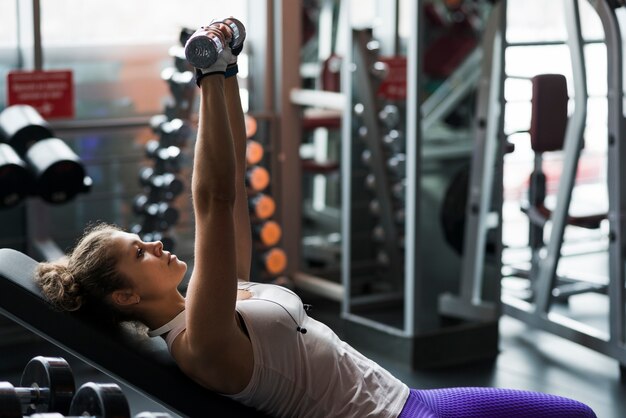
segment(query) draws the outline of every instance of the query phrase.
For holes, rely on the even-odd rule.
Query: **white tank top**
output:
[[[376,363],[361,354],[342,340],[327,326],[308,316],[299,297],[293,292],[281,286],[240,281],[238,289],[251,291],[251,298],[237,301],[236,308],[244,320],[253,347],[254,365],[252,377],[246,388],[238,394],[226,396],[276,417],[339,417],[343,418],[356,417],[398,417],[409,395],[409,388]],[[173,322],[166,339],[170,351],[173,340],[185,327],[180,315]],[[152,335],[158,335],[156,329]]]

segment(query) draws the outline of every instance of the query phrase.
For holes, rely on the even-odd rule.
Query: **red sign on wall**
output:
[[[7,77],[7,105],[26,104],[34,107],[45,119],[64,118],[74,118],[74,89],[72,71],[66,70],[59,71],[40,71],[24,72],[22,71],[10,72]]]
[[[388,65],[388,72],[386,77],[382,81],[378,89],[377,94],[378,96],[388,100],[400,101],[406,99],[407,89],[407,60],[405,56],[392,56],[388,57],[381,57],[380,60]]]

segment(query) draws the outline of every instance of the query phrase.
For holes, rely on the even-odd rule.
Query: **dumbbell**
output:
[[[384,146],[389,149],[393,153],[401,153],[405,151],[406,145],[401,131],[395,129],[391,129],[387,134],[383,136],[383,140],[382,141]]]
[[[171,145],[172,146],[164,146],[155,140],[151,140],[146,143],[145,148],[146,156],[151,159],[154,159],[159,172],[172,172],[170,173],[178,172],[180,169],[181,151],[179,147]]]
[[[277,222],[270,220],[257,224],[252,227],[253,236],[257,242],[266,247],[270,247],[276,245],[280,241],[282,234],[282,230],[280,226]]]
[[[262,161],[264,154],[264,148],[259,142],[254,140],[248,139],[246,146],[246,160],[247,164],[251,166],[258,164]]]
[[[31,415],[30,418],[130,418],[131,416],[129,404],[119,385],[110,383],[104,384],[89,382],[84,384],[79,388],[71,402],[69,410],[70,416],[66,416],[56,413],[44,413]],[[148,418],[150,415],[143,415]]]
[[[167,202],[150,202],[148,196],[144,195],[138,195],[133,202],[133,209],[136,214],[145,216],[153,219],[155,229],[159,231],[164,231],[177,222],[179,218],[179,212],[176,208],[169,206]]]
[[[164,250],[172,252],[175,246],[175,240],[171,237],[165,235],[160,231],[156,231],[153,229],[146,223],[145,225],[135,224],[130,227],[130,232],[136,234],[140,237],[142,241],[146,242],[150,242],[161,241],[163,245]]]
[[[273,198],[266,194],[260,193],[248,199],[249,209],[251,216],[252,220],[265,220],[270,218],[274,214],[275,210],[275,202]]]
[[[379,119],[388,129],[392,129],[397,127],[400,121],[400,113],[398,107],[395,105],[387,104],[379,111],[378,115]]]
[[[79,158],[64,141],[54,137],[47,123],[33,107],[25,105],[15,105],[4,109],[0,114],[0,139],[12,146],[27,164],[33,175],[34,180],[33,192],[49,203],[63,203],[73,198],[79,193],[87,192],[91,188],[92,180],[87,176]]]
[[[58,412],[62,414],[68,414],[75,391],[74,377],[70,366],[63,358],[38,356],[30,360],[23,371],[19,387],[15,387],[8,382],[0,382],[0,417],[5,418],[20,417],[38,412]]]
[[[9,208],[15,206],[32,192],[33,182],[33,177],[31,171],[29,171],[27,165],[19,156],[11,146],[0,142],[0,208]]]
[[[174,67],[167,67],[161,71],[161,79],[167,82],[170,88],[170,91],[177,104],[181,104],[186,107],[191,99],[195,96],[195,77],[193,71],[179,71]]]
[[[405,221],[405,209],[402,207],[397,207],[393,209],[393,216],[395,221],[400,224]],[[380,202],[377,198],[370,201],[368,206],[371,213],[376,216],[380,216],[381,212]]]
[[[219,37],[215,37],[207,32],[198,31],[187,40],[185,47],[185,55],[190,64],[197,68],[207,68],[217,61],[225,46]],[[242,46],[245,39],[246,33],[244,25],[237,19],[230,17],[221,21],[232,29],[233,35],[229,45],[232,50],[236,50]]]
[[[272,248],[260,254],[260,263],[266,275],[272,276],[276,276],[283,272],[287,265],[287,258],[286,254],[282,249],[278,248]]]
[[[372,65],[369,70],[370,74],[375,78],[379,80],[383,80],[384,79],[388,76],[389,72],[389,66],[385,62],[379,61],[375,61]]]
[[[266,189],[269,184],[270,180],[269,172],[264,168],[260,166],[253,166],[246,171],[245,176],[245,183],[247,188],[250,193],[257,193],[262,191]]]
[[[256,119],[252,116],[248,114],[244,115],[246,134],[246,138],[250,139],[252,137],[256,134],[258,126]]]
[[[365,178],[364,182],[365,186],[368,190],[375,191],[376,185],[376,179],[374,174],[368,174]]]
[[[174,59],[174,67],[180,72],[191,71],[195,70],[193,68],[186,59],[184,51],[184,47],[181,45],[173,45],[168,50],[168,55]]]
[[[160,136],[159,141],[160,145],[164,147],[169,146],[176,146],[180,148],[184,147],[191,134],[191,129],[188,123],[179,118],[169,119],[167,115],[161,114],[160,115],[156,115],[150,118],[150,124],[153,131]]]
[[[405,177],[406,173],[406,154],[397,153],[387,160],[387,166],[392,173],[397,177],[401,178]]]
[[[362,161],[364,165],[369,166],[371,163],[372,157],[372,153],[370,150],[366,149],[362,152],[361,157],[361,161]]]
[[[397,199],[402,200],[404,201],[406,197],[406,188],[407,184],[406,179],[402,179],[402,180],[392,185],[391,192],[392,190],[392,195]]]
[[[173,174],[171,173],[156,174],[152,167],[143,167],[140,171],[139,177],[141,186],[150,187],[152,192],[158,192],[163,194],[165,200],[171,200],[180,194],[184,188],[183,182]]]
[[[38,113],[36,109],[28,105],[14,105],[4,109],[0,114],[0,138],[9,144],[18,154],[23,156],[30,147],[35,143],[40,140],[53,137],[54,135],[47,121]]]

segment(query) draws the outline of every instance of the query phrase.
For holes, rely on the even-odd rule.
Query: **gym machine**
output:
[[[486,39],[489,32],[497,30],[502,10],[498,4],[484,3],[489,19],[477,27],[478,35],[470,43],[474,49],[465,53],[462,59],[440,55],[441,62],[454,63],[438,73],[432,69],[427,73],[422,64],[425,50],[436,53],[426,41],[423,4],[418,3],[401,12],[410,17],[407,27],[412,29],[406,47],[406,100],[393,100],[382,95],[396,63],[383,56],[375,30],[355,29],[350,32],[351,55],[347,57],[342,82],[346,81],[342,155],[342,275],[343,292],[342,316],[350,323],[348,339],[374,341],[381,339],[385,344],[375,348],[389,352],[416,368],[446,366],[496,357],[498,350],[497,319],[479,324],[443,315],[438,311],[437,299],[440,294],[457,288],[461,274],[462,230],[458,207],[464,204],[464,192],[467,187],[472,144],[471,115],[466,111],[479,77],[488,78],[483,69],[477,72],[475,66],[487,49],[476,44],[476,38]],[[452,86],[452,80],[467,80],[458,97]],[[423,100],[425,87],[434,90]],[[490,271],[489,280],[495,282],[497,276]],[[491,300],[496,301],[499,297],[492,291]],[[367,338],[377,334],[377,339]]]
[[[533,292],[529,298],[521,298],[503,291],[501,308],[503,313],[542,330],[552,333],[614,358],[619,362],[622,380],[626,372],[625,279],[624,262],[626,258],[623,241],[626,233],[622,215],[626,210],[626,192],[624,188],[626,148],[620,144],[626,129],[623,111],[623,49],[620,22],[617,16],[625,5],[620,1],[604,0],[590,3],[599,15],[604,31],[607,51],[608,109],[608,191],[609,201],[607,218],[609,223],[608,242],[608,284],[603,290],[583,283],[583,292],[606,292],[608,305],[607,331],[601,330],[552,310],[553,303],[560,297],[562,282],[557,275],[566,224],[573,223],[569,213],[577,166],[581,151],[586,118],[587,92],[578,1],[565,1],[566,19],[575,93],[573,113],[569,116],[563,144],[564,155],[555,206],[548,218],[551,223],[550,237],[544,252],[535,255],[534,267],[529,276]],[[492,304],[486,303],[481,292],[483,279],[480,269],[484,262],[480,255],[481,250],[477,244],[474,252],[465,253],[464,263],[473,266],[463,278],[459,295],[444,295],[440,301],[442,310],[467,318],[484,321],[499,314]],[[492,199],[474,200],[468,203],[467,220],[479,226],[467,240],[486,235],[489,225],[486,219],[491,209],[502,203],[496,196]],[[479,173],[486,161],[495,161],[500,165],[502,155],[486,142],[477,149],[472,171]],[[472,219],[472,203],[476,210],[477,218]],[[492,142],[501,141],[501,130]],[[487,194],[494,189],[484,189]]]

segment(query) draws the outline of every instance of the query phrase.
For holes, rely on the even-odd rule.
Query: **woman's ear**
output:
[[[139,295],[135,293],[130,289],[119,289],[121,290],[116,290],[112,292],[111,296],[114,304],[122,306],[127,306],[137,304],[139,303],[140,299]]]

